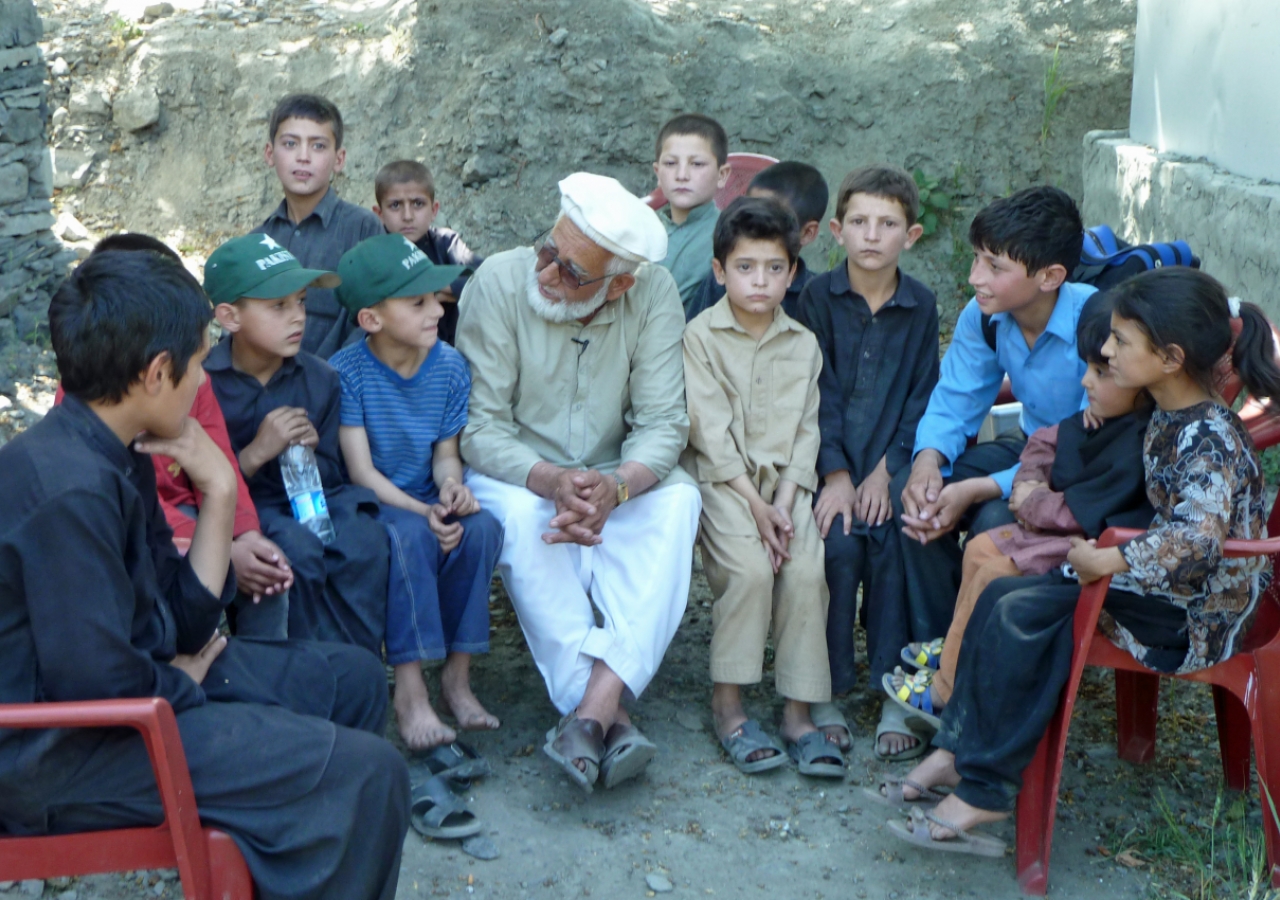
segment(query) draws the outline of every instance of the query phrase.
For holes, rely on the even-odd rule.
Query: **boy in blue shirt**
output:
[[[353,482],[373,490],[381,502],[379,517],[391,537],[392,563],[387,602],[386,655],[395,672],[394,704],[401,736],[412,750],[452,743],[457,734],[443,723],[431,706],[420,661],[447,658],[441,673],[442,699],[463,730],[494,729],[500,724],[478,701],[469,684],[470,655],[489,651],[489,587],[503,542],[502,528],[464,485],[458,442],[466,421],[471,378],[466,360],[454,348],[438,340],[438,325],[445,311],[439,295],[468,270],[463,267],[434,265],[404,234],[368,238],[346,253],[339,264],[338,300],[367,335],[330,359],[341,380],[342,402],[340,442]]]
[[[1041,185],[993,202],[976,215],[968,234],[975,253],[969,280],[976,293],[958,318],[950,347],[943,358],[939,379],[916,433],[912,465],[898,472],[890,491],[899,524],[913,640],[928,640],[949,625],[959,587],[962,559],[957,531],[977,533],[1014,521],[1007,502],[1026,435],[1070,416],[1088,406],[1080,381],[1086,367],[1075,347],[1079,314],[1095,287],[1065,281],[1081,257],[1083,226],[1076,204],[1063,190]],[[1019,434],[965,448],[969,439],[975,437],[1007,374],[1022,408]]]

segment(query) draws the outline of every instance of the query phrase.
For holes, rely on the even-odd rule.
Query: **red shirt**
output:
[[[260,524],[236,457],[232,450],[223,414],[213,391],[211,382],[207,380],[199,388],[189,415],[196,420],[228,458],[237,477],[237,497],[233,531],[233,538],[249,531],[261,531]],[[155,470],[158,497],[166,519],[176,538],[189,540],[194,536],[195,520],[180,510],[180,505],[199,508],[202,498],[186,475],[172,458],[154,454],[152,458]],[[61,403],[63,391],[60,385],[55,398],[55,404]]]

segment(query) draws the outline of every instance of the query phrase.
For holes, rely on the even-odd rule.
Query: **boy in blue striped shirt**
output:
[[[464,482],[457,440],[466,423],[471,374],[463,356],[436,336],[444,310],[438,294],[467,270],[460,266],[438,266],[402,234],[370,237],[344,254],[337,268],[343,279],[337,298],[366,334],[364,340],[343,348],[329,360],[341,378],[341,446],[352,481],[373,490],[381,502],[379,516],[390,534],[392,563],[388,589],[386,633],[387,657],[395,672],[394,704],[401,736],[412,750],[452,743],[457,736],[432,709],[420,661],[445,658],[440,680],[442,700],[463,730],[497,729],[499,722],[480,703],[469,686],[470,655],[488,651],[490,583],[502,544],[502,525],[481,508]]]

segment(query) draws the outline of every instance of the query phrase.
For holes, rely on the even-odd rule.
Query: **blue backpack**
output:
[[[1185,266],[1198,269],[1201,261],[1192,251],[1188,243],[1182,240],[1136,245],[1131,245],[1119,239],[1108,225],[1099,225],[1085,230],[1081,260],[1068,280],[1074,282],[1094,285],[1100,292],[1145,271],[1166,266]],[[993,351],[996,347],[996,327],[988,314],[981,317],[981,327],[985,342]]]

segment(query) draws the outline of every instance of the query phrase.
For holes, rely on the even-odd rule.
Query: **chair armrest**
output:
[[[195,797],[176,719],[170,704],[164,698],[129,698],[122,699],[21,704],[0,704],[0,729],[132,727],[141,733],[152,766],[165,815],[173,840],[178,866],[184,885],[199,885],[199,896],[207,896],[209,877],[208,851],[200,824]]]

